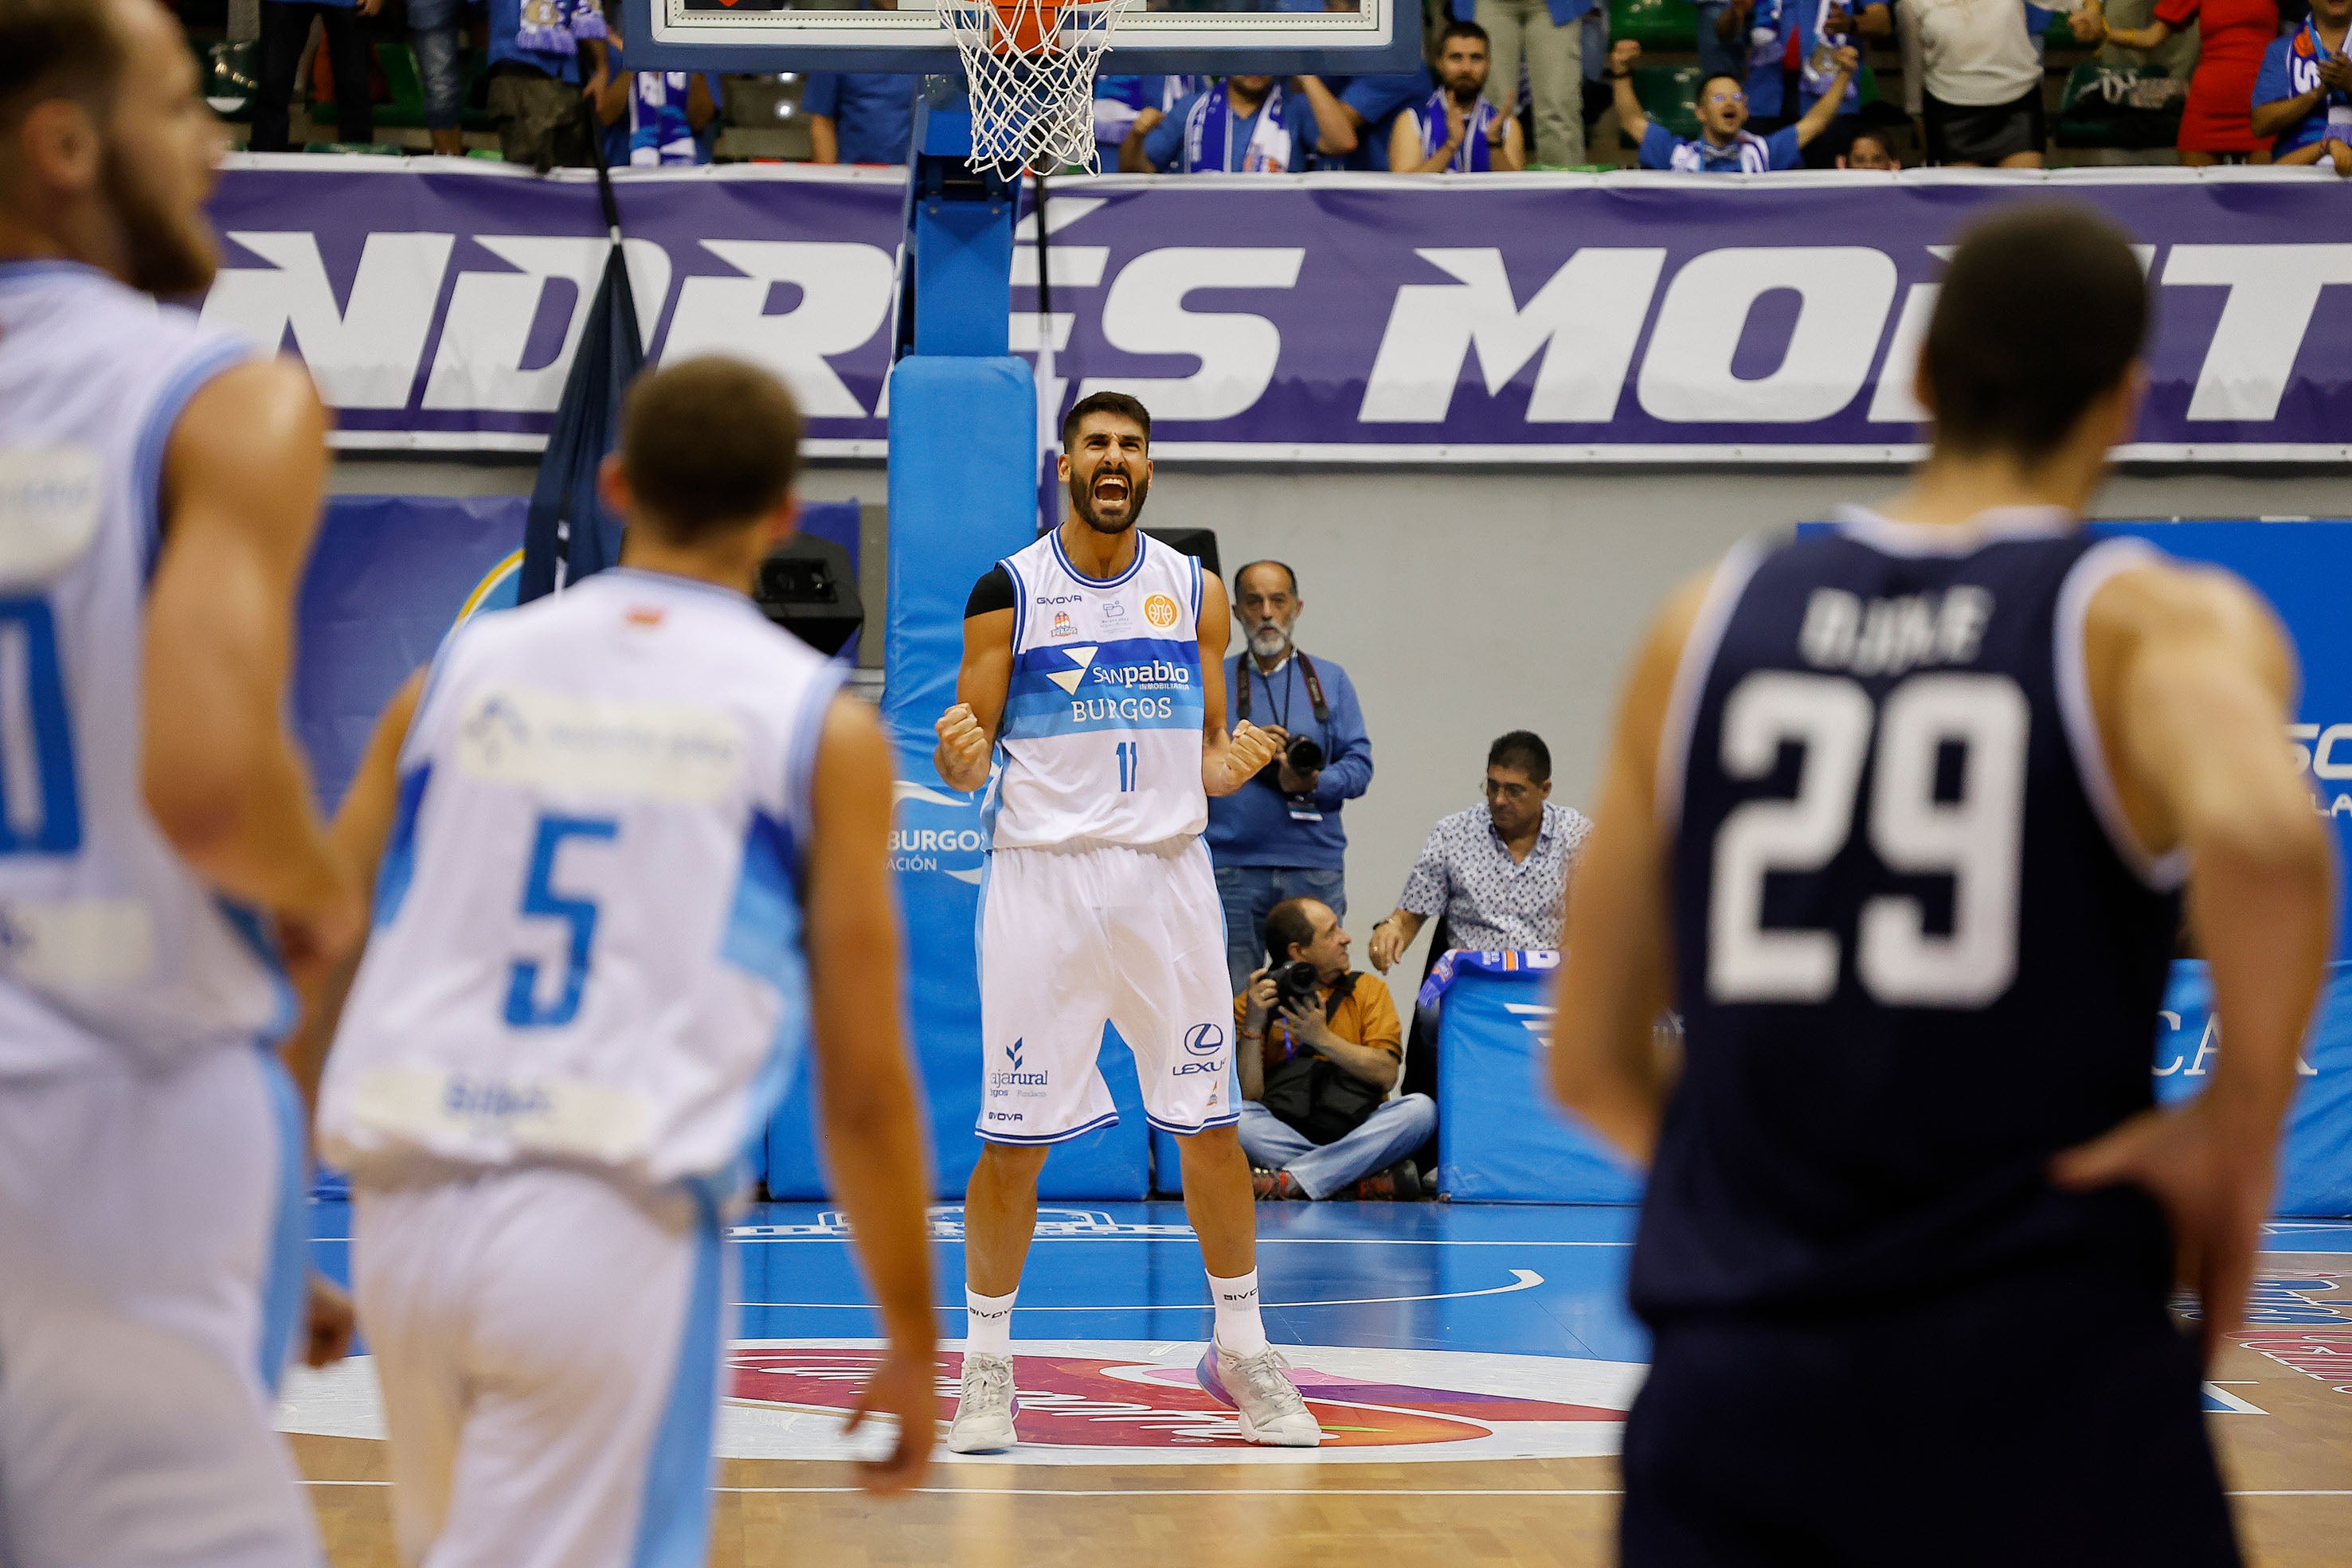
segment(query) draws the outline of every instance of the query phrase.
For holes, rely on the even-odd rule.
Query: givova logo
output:
[[[981,882],[986,846],[977,798],[968,799],[931,787],[902,779],[893,783],[894,824],[889,839],[890,864],[896,872],[940,874],[975,886]]]

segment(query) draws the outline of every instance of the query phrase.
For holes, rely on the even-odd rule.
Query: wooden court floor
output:
[[[1045,1212],[1019,1317],[1024,1437],[1052,1444],[1013,1458],[939,1463],[923,1493],[883,1501],[860,1494],[834,1430],[871,1341],[836,1220],[808,1205],[755,1210],[741,1227],[745,1336],[725,1417],[710,1563],[714,1568],[952,1564],[959,1568],[1174,1568],[1401,1562],[1602,1565],[1613,1562],[1616,1416],[1638,1382],[1641,1339],[1620,1305],[1629,1217],[1623,1211],[1326,1204],[1263,1210],[1269,1332],[1292,1353],[1328,1429],[1348,1434],[1307,1459],[1240,1448],[1203,1418],[1187,1369],[1206,1324],[1191,1239],[1174,1205],[1104,1205]],[[2352,1223],[2285,1223],[2263,1258],[2252,1321],[2217,1364],[2207,1404],[2250,1561],[2261,1568],[2343,1568],[2352,1562]],[[363,1410],[373,1377],[362,1364],[340,1374],[331,1398],[291,1396],[282,1416],[336,1568],[394,1568],[383,1447]],[[942,1280],[959,1272],[957,1216],[935,1216]],[[337,1216],[321,1216],[320,1260],[341,1274]]]

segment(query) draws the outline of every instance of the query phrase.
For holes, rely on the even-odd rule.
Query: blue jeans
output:
[[[1309,1197],[1319,1200],[1403,1159],[1428,1140],[1436,1126],[1436,1105],[1428,1096],[1415,1093],[1380,1104],[1362,1124],[1329,1145],[1318,1145],[1253,1100],[1240,1103],[1239,1140],[1255,1166],[1287,1171]]]
[[[429,130],[451,130],[459,127],[464,81],[461,67],[461,35],[458,0],[413,0],[408,8],[408,17],[422,92],[424,125]]]
[[[1296,897],[1307,897],[1325,903],[1344,924],[1346,910],[1343,873],[1339,870],[1219,865],[1214,873],[1225,920],[1231,987],[1235,996],[1245,990],[1250,974],[1267,965],[1263,924],[1276,904]]]

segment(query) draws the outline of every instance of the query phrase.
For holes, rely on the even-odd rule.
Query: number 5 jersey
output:
[[[1926,528],[1851,513],[1836,530],[1726,560],[1686,646],[1660,743],[1658,801],[1669,840],[1676,967],[1687,1047],[1648,1186],[1631,1289],[1643,1312],[1802,1307],[1892,1298],[2061,1256],[2113,1265],[2160,1292],[2168,1264],[2153,1205],[2137,1194],[2062,1195],[2048,1183],[2048,1160],[2151,1104],[2155,1018],[2179,926],[2180,861],[2149,857],[2122,815],[2091,708],[2083,653],[2086,607],[2113,574],[2164,559],[2138,540],[2097,541],[2056,511],[1990,513],[1967,528]]]
[[[719,1196],[736,1181],[738,1156],[764,1125],[803,1051],[808,1005],[801,895],[818,735],[844,671],[767,621],[742,594],[680,578],[614,569],[553,598],[468,622],[443,648],[401,754],[399,809],[378,876],[373,932],[321,1087],[321,1148],[362,1180],[396,1176],[402,1166],[582,1163],[647,1185],[698,1181]]]

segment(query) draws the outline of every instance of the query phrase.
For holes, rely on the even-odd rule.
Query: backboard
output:
[[[896,6],[862,8],[840,0],[620,0],[630,63],[660,68],[751,72],[817,70],[953,75],[960,68],[953,43],[929,0],[900,0]],[[1139,0],[1116,25],[1101,70],[1106,74],[1251,73],[1351,76],[1411,71],[1421,64],[1421,8],[1413,0],[1347,0],[1348,9],[1275,10],[1276,0]]]

